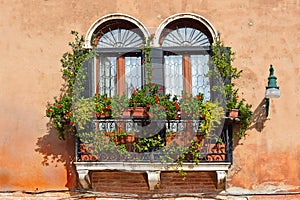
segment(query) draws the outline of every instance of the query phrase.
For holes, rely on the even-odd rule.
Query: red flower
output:
[[[205,114],[202,114],[201,117],[203,120],[205,118]]]
[[[159,97],[157,96],[155,96],[155,101],[158,105],[159,101]]]
[[[75,123],[71,121],[70,122],[69,124],[72,125]]]
[[[109,105],[107,105],[107,108],[110,109],[112,107]]]
[[[166,107],[168,106],[164,106],[164,109],[168,108]]]
[[[62,107],[62,104],[60,104],[55,107],[58,108],[58,109]]]
[[[145,107],[150,108],[150,104],[149,103],[145,105],[147,106]]]
[[[238,94],[236,97],[237,98],[239,98]]]
[[[96,115],[98,117],[102,116],[101,115],[100,112],[97,112]]]
[[[47,112],[50,113],[53,111],[50,109],[48,109]]]
[[[67,115],[66,116],[68,117],[72,114],[69,112],[65,114]]]
[[[180,109],[179,108],[179,107],[178,103],[175,103],[176,110]]]
[[[202,97],[201,96],[201,95],[197,95],[197,97],[200,101]]]
[[[163,88],[164,87],[160,87],[159,91],[160,89],[162,92]]]

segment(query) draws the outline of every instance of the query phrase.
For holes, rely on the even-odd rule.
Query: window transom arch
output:
[[[110,29],[110,31],[102,35],[100,39],[98,40],[97,47],[100,48],[107,48],[130,47],[137,47],[141,45],[143,40],[141,36],[134,31],[122,28],[118,28],[113,30]]]

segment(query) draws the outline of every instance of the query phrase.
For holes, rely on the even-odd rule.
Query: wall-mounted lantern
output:
[[[268,99],[273,98],[278,98],[280,97],[280,93],[279,88],[277,85],[277,79],[274,74],[274,69],[272,65],[270,65],[269,71],[270,73],[268,79],[268,87],[267,85],[265,94],[266,106],[265,104],[266,111],[266,115],[268,118],[269,112],[269,108],[270,100]]]

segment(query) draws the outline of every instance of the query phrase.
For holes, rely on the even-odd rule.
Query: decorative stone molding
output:
[[[152,190],[160,188],[160,176],[162,171],[178,171],[178,165],[173,163],[155,163],[121,162],[74,162],[78,175],[81,186],[85,189],[91,188],[91,181],[89,175],[89,171],[110,170],[135,171],[143,172],[147,172],[149,189]],[[226,184],[227,172],[231,164],[232,163],[226,162],[220,162],[218,163],[201,163],[197,164],[187,163],[183,164],[181,168],[184,171],[215,171],[217,175],[217,189],[221,189],[225,190]]]
[[[85,48],[92,48],[91,41],[92,43],[92,38],[95,33],[95,30],[104,23],[110,20],[114,20],[121,19],[126,20],[136,25],[140,30],[143,34],[145,38],[146,37],[150,36],[150,34],[149,32],[143,24],[135,18],[131,16],[125,14],[119,13],[116,13],[112,14],[106,15],[101,18],[97,19],[91,26],[87,32],[85,39]]]

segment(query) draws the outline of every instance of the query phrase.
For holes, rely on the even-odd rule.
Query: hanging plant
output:
[[[216,68],[217,71],[220,75],[224,84],[224,88],[226,101],[226,105],[227,111],[234,109],[238,109],[239,113],[240,126],[239,137],[243,137],[246,131],[250,125],[253,112],[251,110],[252,105],[246,102],[246,100],[242,98],[242,99],[239,98],[238,89],[232,81],[236,79],[240,78],[241,74],[242,74],[242,70],[240,70],[236,67],[232,66],[232,62],[234,58],[235,53],[230,48],[226,48],[222,42],[218,40],[213,46],[212,44],[212,50],[213,54],[212,59],[213,64]]]
[[[84,48],[84,37],[79,35],[77,31],[71,31],[71,34],[75,36],[75,41],[68,44],[73,50],[63,55],[61,62],[63,77],[65,83],[63,86],[61,94],[59,98],[55,98],[55,102],[53,103],[48,102],[46,110],[46,116],[49,117],[54,127],[59,133],[59,139],[65,139],[65,134],[68,130],[72,131],[74,127],[74,115],[72,107],[72,103],[75,98],[79,98],[81,92],[84,88],[76,88],[76,92],[74,92],[74,85],[76,80],[76,87],[81,85],[78,81],[85,81],[84,77],[78,78],[78,74],[81,72],[84,62],[91,58],[95,55],[94,51]]]

